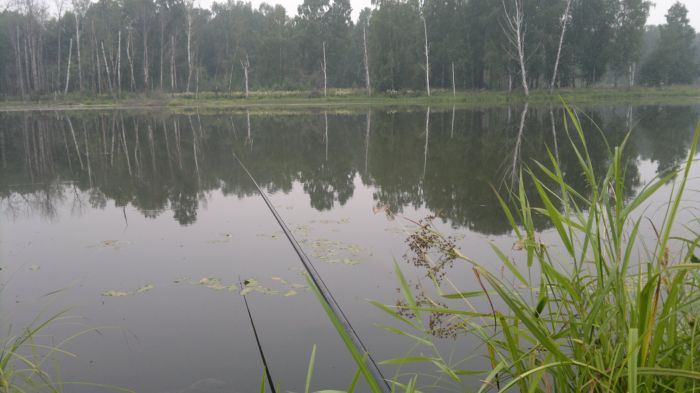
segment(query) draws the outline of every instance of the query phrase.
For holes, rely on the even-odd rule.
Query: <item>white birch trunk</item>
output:
[[[72,52],[72,46],[73,39],[71,38],[69,42],[69,51],[67,67],[66,71],[66,75],[64,92],[64,96],[67,95],[68,89],[69,89],[70,75],[71,60]]]
[[[452,84],[453,96],[456,96],[456,84],[455,77],[454,62],[451,63],[452,79]]]
[[[427,25],[424,16],[421,16],[422,22],[423,22],[424,32],[425,44],[424,48],[425,56],[425,61],[426,83],[426,91],[428,96],[430,96],[430,80],[429,76],[430,72],[429,61],[429,51],[427,31]]]
[[[144,19],[143,43],[143,67],[144,83],[144,87],[143,85],[144,90],[148,90],[150,85],[150,81],[149,68],[150,67],[148,59],[148,37],[146,24]]]
[[[175,73],[175,44],[174,35],[171,35],[171,57],[170,62],[171,74],[170,78],[171,86],[171,92],[174,92],[176,90]]]
[[[245,61],[241,60],[241,64],[244,72],[244,77],[245,95],[246,100],[249,96],[249,81],[248,70],[250,66],[248,55],[246,55]]]
[[[107,81],[108,79],[108,87],[110,91],[110,94],[114,95],[113,87],[112,84],[112,80],[110,70],[105,51],[103,42],[101,42],[101,48],[105,66]]]
[[[132,36],[132,28],[129,26],[128,31],[126,51],[127,57],[129,63],[130,71],[130,90],[133,92],[135,88],[134,63],[132,53],[133,49]]]
[[[322,70],[324,78],[324,97],[327,97],[327,70],[326,55],[325,46],[325,42],[324,40],[322,47],[323,58],[322,63]]]
[[[363,33],[364,55],[365,76],[366,80],[366,87],[368,95],[371,96],[371,87],[369,67],[369,63],[367,45],[366,32],[366,28],[363,28]]]
[[[76,46],[78,66],[78,70],[79,88],[82,92],[83,87],[82,74],[81,58],[80,45],[80,38],[79,19],[78,12],[75,12],[76,32]]]
[[[121,94],[121,30],[119,30],[118,33],[118,40],[117,61],[117,67],[116,71],[117,79],[117,89],[120,96]]]
[[[529,96],[529,89],[527,81],[525,46],[525,24],[522,0],[513,0],[514,8],[514,13],[509,13],[504,0],[502,0],[502,5],[505,13],[506,25],[503,29],[510,43],[516,50],[516,57],[520,67],[522,85],[525,96]]]
[[[558,68],[560,60],[561,52],[566,31],[567,27],[568,17],[572,0],[567,0],[566,7],[565,11],[562,17],[562,29],[559,41],[552,77],[550,85],[550,91],[553,91],[556,85],[557,79]]]
[[[192,66],[191,42],[192,34],[192,12],[191,7],[188,7],[187,14],[187,50],[188,70],[188,74],[186,90],[189,94],[190,91],[190,83],[193,71]]]

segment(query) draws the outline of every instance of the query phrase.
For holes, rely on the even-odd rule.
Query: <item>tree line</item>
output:
[[[700,74],[695,32],[689,23],[685,6],[678,2],[668,10],[665,25],[646,27],[651,2],[644,0],[376,0],[370,8],[362,9],[356,22],[352,20],[350,0],[305,0],[291,16],[283,6],[263,4],[255,9],[251,3],[238,1],[216,2],[208,9],[194,6],[194,0],[52,0],[51,4],[38,0],[19,0],[0,13],[0,95],[10,96],[64,95],[73,92],[118,96],[130,92],[197,92],[201,90],[224,92],[258,90],[312,90],[325,95],[328,88],[360,88],[372,91],[417,90],[430,94],[430,89],[520,89],[527,95],[530,89],[589,86],[603,83],[618,86],[681,84],[693,83]]]

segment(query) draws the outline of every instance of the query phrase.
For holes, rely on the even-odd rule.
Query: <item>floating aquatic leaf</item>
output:
[[[151,290],[155,287],[153,284],[148,284],[136,290],[135,293],[142,293],[147,292]]]
[[[291,289],[287,291],[284,295],[286,297],[288,297],[296,295],[298,293],[295,290]]]
[[[307,286],[303,284],[292,283],[291,286],[292,288],[299,289],[303,289],[307,288]]]
[[[32,271],[36,271],[40,269],[41,268],[37,265],[31,265],[30,267],[29,265],[29,270]]]
[[[101,294],[102,296],[111,297],[121,297],[128,296],[136,294],[140,294],[151,290],[156,287],[152,284],[148,284],[144,286],[139,288],[134,291],[122,291],[112,290],[106,291]]]
[[[129,295],[133,293],[121,291],[110,290],[110,291],[103,292],[101,295],[103,296],[110,297],[121,297]]]
[[[177,284],[187,281],[188,279],[184,277],[180,278],[178,278],[174,280],[172,281]]]
[[[254,287],[247,287],[243,289],[242,289],[240,293],[240,295],[244,296],[254,291]]]

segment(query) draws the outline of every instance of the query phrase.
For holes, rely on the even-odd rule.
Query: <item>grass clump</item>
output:
[[[74,318],[66,316],[66,311],[62,311],[44,319],[38,318],[14,335],[10,330],[6,337],[0,340],[0,393],[8,393],[43,392],[57,393],[66,391],[69,387],[82,386],[94,391],[104,391],[133,393],[132,391],[120,387],[89,382],[69,382],[61,379],[60,370],[61,357],[76,358],[75,354],[65,349],[68,344],[77,338],[91,332],[97,332],[96,328],[88,328],[81,330],[56,343],[53,337],[44,333],[52,325],[62,322],[67,322]]]
[[[513,250],[504,250],[492,244],[499,266],[490,268],[462,253],[427,222],[423,222],[411,240],[412,251],[425,262],[427,275],[435,285],[435,295],[415,294],[397,264],[396,269],[404,299],[397,305],[375,304],[394,318],[401,328],[386,328],[409,339],[414,344],[405,356],[383,362],[392,365],[427,364],[437,369],[433,376],[396,374],[393,385],[397,391],[410,384],[416,390],[555,392],[700,392],[700,262],[694,253],[700,241],[696,217],[693,225],[684,226],[684,196],[700,133],[698,126],[685,165],[659,175],[630,199],[625,192],[625,165],[623,159],[626,141],[609,150],[609,165],[605,173],[595,173],[578,116],[568,108],[567,133],[581,173],[587,181],[587,191],[579,192],[569,185],[553,153],[548,163],[536,163],[522,173],[510,201],[498,197],[516,238]],[[478,343],[481,370],[467,369],[464,365],[474,360],[473,353],[442,356],[431,317],[435,315]],[[476,291],[459,292],[449,279],[431,268],[449,261],[457,270],[468,265]],[[656,225],[646,218],[650,198],[666,185],[672,187],[663,217]],[[533,223],[533,216],[542,215],[553,229],[545,237],[539,235]],[[525,192],[527,182],[534,184],[535,196],[528,196]],[[652,242],[641,234],[648,227],[654,229]],[[674,236],[678,230],[689,235]]]

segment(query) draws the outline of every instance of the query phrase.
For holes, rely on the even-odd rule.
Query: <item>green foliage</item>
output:
[[[63,381],[60,374],[56,370],[60,371],[60,366],[53,370],[48,370],[61,362],[57,357],[69,357],[73,358],[78,357],[65,349],[68,344],[84,334],[97,331],[93,328],[88,328],[80,331],[56,343],[51,340],[46,340],[45,332],[48,327],[58,322],[66,320],[65,311],[55,314],[43,320],[38,318],[16,335],[9,331],[6,337],[0,340],[0,393],[47,392],[55,393],[64,391],[65,387],[76,386],[88,387],[96,391],[131,392],[130,390],[117,387],[87,382],[71,382]]]
[[[0,13],[0,96],[31,98],[47,94],[57,98],[65,91],[116,98],[131,92],[179,92],[210,91],[220,94],[244,89],[243,63],[250,62],[249,83],[250,89],[297,90],[318,90],[323,84],[321,65],[323,45],[325,41],[329,87],[365,87],[364,34],[367,30],[369,69],[375,90],[424,90],[424,41],[421,14],[427,24],[431,86],[451,90],[453,78],[458,89],[509,89],[520,72],[504,31],[504,11],[502,1],[485,0],[424,2],[414,1],[382,0],[363,10],[356,22],[351,19],[352,8],[349,0],[304,0],[294,16],[282,6],[264,3],[257,7],[246,1],[214,2],[210,8],[201,8],[180,0],[116,0],[82,1],[57,15],[39,10],[34,1],[16,2]],[[523,0],[526,65],[530,87],[548,87],[559,50],[559,39],[565,23],[568,29],[563,38],[558,76],[559,86],[570,87],[582,81],[588,84],[616,82],[621,75],[634,84],[636,63],[650,54],[643,51],[644,31],[650,4],[647,0],[574,0],[569,14],[564,16],[567,0]],[[687,19],[676,5],[669,12],[670,27],[663,28],[663,44],[649,60],[645,79],[650,83],[691,83],[697,75],[697,54],[688,44]]]
[[[642,78],[645,83],[653,85],[688,84],[693,82],[700,73],[695,45],[695,31],[689,23],[687,8],[677,1],[669,10],[666,16],[667,23],[659,27],[659,37],[656,47],[642,68]]]

